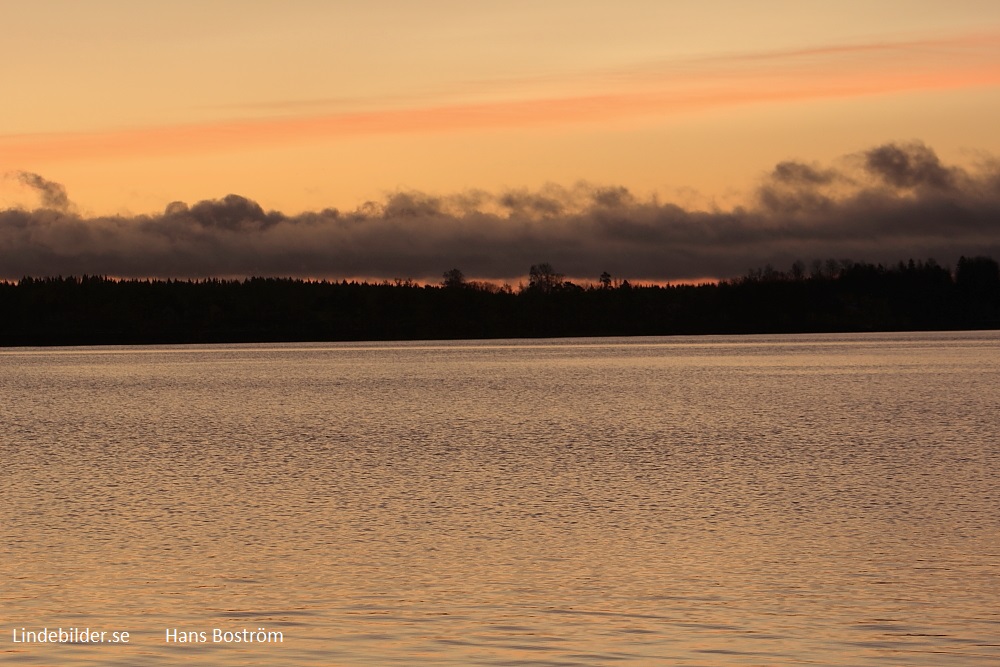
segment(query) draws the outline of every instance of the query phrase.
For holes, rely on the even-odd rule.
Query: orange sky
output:
[[[107,0],[93,3],[47,2],[3,12],[13,38],[0,45],[7,91],[0,140],[0,172],[30,171],[63,184],[79,210],[95,213],[160,211],[169,201],[217,198],[233,191],[287,212],[357,204],[401,189],[450,194],[467,189],[501,190],[583,180],[709,204],[734,203],[776,162],[784,159],[827,160],[886,141],[923,140],[946,158],[969,160],[1000,151],[1000,134],[994,128],[1000,107],[1000,6],[990,2],[846,2],[831,10],[784,2],[755,3],[753,12],[735,2],[631,2],[473,3],[331,3],[303,1],[247,8],[244,3],[177,3],[142,12],[129,3]],[[35,194],[10,178],[0,181],[0,206],[36,206]]]

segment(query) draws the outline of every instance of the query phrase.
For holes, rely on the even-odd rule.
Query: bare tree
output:
[[[529,288],[540,292],[547,293],[555,291],[562,286],[564,275],[556,273],[551,264],[547,263],[540,264],[531,266],[529,272]]]
[[[443,273],[443,279],[442,286],[446,288],[461,288],[466,286],[466,282],[464,274],[458,268],[454,268]]]

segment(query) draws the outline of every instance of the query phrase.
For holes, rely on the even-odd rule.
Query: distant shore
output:
[[[308,281],[284,278],[252,278],[244,280],[118,280],[101,277],[28,278],[0,284],[0,346],[26,346],[518,338],[597,336],[850,332],[1000,329],[1000,273],[997,262],[987,257],[962,258],[953,272],[931,260],[902,262],[891,267],[846,261],[815,262],[811,270],[798,262],[788,271],[763,268],[736,279],[698,285],[638,285],[604,275],[598,283],[583,286],[564,280],[549,267],[533,275],[530,284],[520,288],[465,281],[457,268],[445,273],[440,285],[419,285],[407,280],[390,283]]]

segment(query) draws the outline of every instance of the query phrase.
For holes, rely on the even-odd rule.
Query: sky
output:
[[[0,44],[0,278],[75,273],[146,277],[235,277],[264,274],[312,278],[437,279],[451,267],[485,280],[516,280],[532,264],[547,261],[570,276],[595,279],[604,271],[632,279],[659,281],[728,277],[762,265],[830,257],[890,262],[916,255],[953,263],[960,254],[1000,254],[1000,130],[1000,2],[980,0],[854,2],[683,0],[496,2],[369,0],[87,2],[42,0],[34,3],[0,3],[5,38]]]

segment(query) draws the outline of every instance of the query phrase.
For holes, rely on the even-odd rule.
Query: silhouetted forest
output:
[[[789,333],[1000,328],[1000,266],[990,257],[961,258],[953,271],[931,260],[902,262],[890,267],[846,260],[797,262],[787,271],[765,266],[737,279],[697,285],[634,285],[604,273],[592,284],[582,285],[567,281],[548,264],[531,266],[529,283],[516,288],[466,280],[458,268],[446,272],[440,285],[419,285],[409,280],[382,283],[307,281],[277,278],[189,281],[167,280],[117,280],[100,277],[25,278],[15,283],[0,283],[0,345],[52,345],[436,339],[695,334]]]

